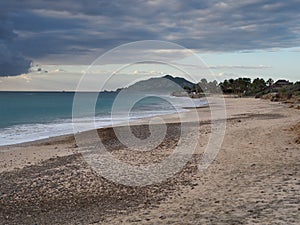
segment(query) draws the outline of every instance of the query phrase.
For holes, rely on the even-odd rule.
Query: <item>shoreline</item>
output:
[[[3,151],[2,148],[17,147],[22,147],[30,145],[41,144],[45,142],[49,142],[54,141],[57,139],[67,139],[73,137],[74,137],[74,132],[70,133],[66,133],[66,134],[52,136],[39,139],[33,140],[17,143],[5,145],[0,145],[0,152]],[[103,129],[124,126],[129,122],[131,124],[141,124],[146,123],[150,120],[156,117],[159,117],[165,119],[172,118],[172,117],[177,115],[179,113],[177,112],[172,112],[174,113],[157,114],[159,115],[152,116],[148,116],[140,118],[135,119],[130,121],[124,121],[114,125],[115,126],[109,125],[105,126],[96,128],[93,130],[98,130]],[[199,109],[204,108],[209,108],[209,106],[207,105],[202,105],[204,106],[188,107],[182,107],[182,109],[191,110]],[[81,131],[84,132],[89,132],[92,130],[87,130],[85,131]],[[188,113],[185,111],[181,111],[183,112],[178,112],[181,113]]]
[[[166,112],[161,114],[153,115],[145,115],[145,117],[135,118],[131,120],[127,121],[120,121],[116,124],[111,125],[101,125],[94,129],[100,129],[105,128],[122,126],[128,122],[130,123],[134,123],[145,120],[148,120],[155,117],[160,117],[165,118],[169,116],[170,115],[172,115],[185,112],[185,110],[195,109],[199,108],[208,107],[207,105],[199,105],[201,106],[191,107],[181,107],[182,111],[180,112]],[[8,144],[0,145],[0,150],[1,152],[1,147],[5,147],[21,145],[28,143],[29,144],[33,144],[37,141],[46,141],[47,139],[51,139],[62,136],[70,136],[74,135],[74,132],[72,128],[72,131],[66,131],[62,133],[64,134],[54,134],[53,136],[43,137],[38,137],[32,140],[27,140],[20,142],[16,141],[16,143],[12,143]],[[73,126],[73,125],[69,125],[74,122],[70,122],[66,124],[68,125]],[[81,132],[86,132],[90,130],[85,130]],[[25,124],[26,125],[36,125],[34,124]],[[53,123],[53,125],[57,125],[57,123]],[[68,120],[72,119],[73,118],[69,118]],[[21,124],[21,125],[25,125],[23,124]],[[5,129],[7,128],[2,128]]]
[[[74,138],[64,136],[9,147],[12,151],[0,152],[0,193],[0,220],[5,224],[25,223],[30,224],[79,224],[115,224],[200,223],[268,223],[277,222],[293,224],[299,221],[297,195],[297,181],[300,177],[299,170],[299,146],[295,142],[295,135],[290,128],[300,121],[300,116],[297,110],[289,108],[285,105],[258,99],[244,99],[226,98],[228,120],[224,142],[215,161],[204,171],[200,172],[197,166],[210,138],[210,124],[202,121],[209,121],[210,115],[209,108],[196,109],[202,122],[199,137],[201,141],[189,163],[177,174],[164,182],[144,187],[129,187],[111,182],[94,173],[76,150]],[[177,139],[178,116],[168,115],[165,119],[170,132],[165,138],[163,144],[149,152],[134,152],[126,150],[122,144],[118,142],[112,131],[113,128],[102,128],[97,131],[111,154],[118,159],[135,165],[160,161],[172,152]],[[133,124],[139,134],[146,134],[145,125]],[[185,122],[193,124],[189,112],[184,112]],[[6,163],[12,165],[2,166]]]
[[[4,166],[3,162],[9,160],[5,159],[2,163],[0,159],[0,173],[6,170],[5,168],[9,170],[19,169],[25,166],[30,165],[35,163],[39,163],[45,160],[50,159],[54,157],[61,157],[71,155],[75,153],[77,147],[75,138],[74,133],[70,133],[72,134],[67,134],[55,136],[50,137],[31,141],[7,145],[0,146],[0,156],[4,154],[8,154],[12,157],[7,157],[11,160],[15,160],[16,156],[23,161],[16,163],[16,166]],[[154,116],[146,117],[130,121],[129,122],[130,126],[141,126],[149,124],[152,119],[158,117],[164,119],[167,125],[173,123],[178,124],[181,122],[191,122],[189,115],[192,110],[202,109],[209,108],[209,106],[199,106],[201,107],[188,108],[188,111],[178,112],[182,115],[186,114],[188,119],[184,121],[180,121],[178,117],[178,113],[165,114]],[[104,132],[112,133],[114,128],[127,126],[127,122],[122,122],[114,126],[110,126],[98,128],[91,130],[82,131],[81,134],[87,134],[95,131],[95,130],[99,133]],[[39,154],[39,148],[42,147],[48,152],[45,154]],[[29,155],[31,156],[25,159],[21,155]],[[11,151],[15,151],[12,154]],[[23,163],[23,166],[19,165]],[[32,155],[34,152],[35,156]]]
[[[0,156],[2,152],[3,153],[9,152],[14,150],[21,151],[22,148],[27,148],[43,146],[64,145],[69,145],[66,151],[58,153],[55,151],[56,147],[53,151],[53,154],[49,154],[48,158],[73,154],[74,150],[77,147],[75,139],[74,133],[69,133],[71,134],[66,134],[48,137],[31,141],[13,144],[0,146]],[[157,116],[165,121],[166,124],[175,123],[186,122],[190,122],[194,119],[191,117],[190,119],[190,112],[194,110],[198,111],[199,110],[203,110],[208,109],[204,113],[209,114],[209,106],[205,105],[206,106],[192,107],[194,108],[186,107],[182,108],[189,110],[184,112],[178,112],[182,115],[184,115],[184,119],[182,122],[178,117],[178,113],[175,112],[170,114],[165,114],[154,116],[146,117],[130,121],[130,126],[139,126],[149,124],[149,121]],[[115,129],[113,128],[127,126],[127,122],[121,122],[114,126],[107,126],[98,128],[91,130],[86,130],[79,133],[88,133],[97,130],[97,132],[105,131]],[[224,98],[226,100],[234,99],[236,100],[241,99],[242,102],[245,99],[253,99],[255,98],[239,98],[233,97],[229,95],[225,95]],[[206,115],[201,119],[199,117],[201,123],[205,122],[205,124],[209,123],[210,119],[210,115]],[[234,115],[227,115],[227,120],[234,119],[237,117]],[[273,102],[269,102],[269,100],[265,99],[256,99],[254,100],[264,101],[267,103],[274,104]],[[286,104],[279,102],[274,103],[279,105],[284,104],[287,108],[291,108]],[[1,163],[0,166],[0,172],[2,171],[1,168]],[[238,115],[242,117],[245,115]],[[73,151],[70,151],[71,148]]]

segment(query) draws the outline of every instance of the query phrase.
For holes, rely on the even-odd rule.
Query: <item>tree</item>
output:
[[[261,78],[261,79],[259,78],[257,78],[253,80],[252,87],[252,91],[255,92],[259,92],[263,91],[263,90],[266,86],[266,82],[265,80]]]
[[[198,87],[199,85],[201,89],[203,92],[207,92],[206,91],[208,88],[208,83],[206,79],[204,77],[203,80],[202,78],[198,84]]]
[[[274,80],[271,78],[269,78],[266,83],[267,83],[269,87],[272,87],[274,83]]]
[[[191,88],[189,86],[185,85],[183,88],[185,91],[190,92],[191,92]]]
[[[208,90],[210,93],[218,93],[218,83],[215,79],[214,81],[212,81],[207,84]]]
[[[241,93],[246,94],[244,93],[248,92],[251,85],[251,78],[239,78],[238,81],[240,92]]]
[[[232,82],[231,82],[227,80],[225,80],[218,85],[221,87],[221,90],[224,91],[222,92],[226,94],[234,92],[233,91],[233,83],[233,79],[231,79],[232,81]]]

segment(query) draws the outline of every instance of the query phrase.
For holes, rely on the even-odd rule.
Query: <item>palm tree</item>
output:
[[[271,78],[269,78],[266,82],[270,88],[271,87],[272,87],[274,83],[274,80]]]
[[[274,81],[272,78],[269,78],[266,83],[267,83],[268,86],[271,93],[273,87]]]

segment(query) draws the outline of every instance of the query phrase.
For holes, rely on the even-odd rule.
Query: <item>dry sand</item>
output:
[[[197,109],[201,122],[199,137],[201,141],[192,159],[178,174],[162,183],[141,187],[130,187],[114,183],[97,175],[85,162],[80,154],[76,153],[77,149],[74,140],[71,136],[60,137],[14,146],[0,147],[0,224],[164,224],[297,224],[300,220],[300,147],[298,143],[300,111],[283,104],[250,98],[226,98],[227,113],[228,117],[226,133],[222,147],[217,157],[207,170],[199,171],[197,167],[210,136],[210,113],[208,108]],[[134,164],[156,162],[169,155],[172,151],[178,138],[178,116],[171,115],[164,118],[168,123],[168,132],[162,144],[153,151],[136,153],[129,152],[117,139],[111,128],[99,129],[99,135],[113,155],[121,160]],[[141,136],[147,135],[147,127],[135,125],[134,130]],[[192,122],[191,111],[184,114],[187,122]]]

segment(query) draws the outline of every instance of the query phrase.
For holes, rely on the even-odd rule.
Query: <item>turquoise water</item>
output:
[[[55,136],[73,133],[72,116],[72,112],[74,93],[70,92],[0,92],[0,145],[6,145],[25,142]],[[128,114],[121,114],[122,116],[118,118],[114,118],[114,124],[130,120],[134,120],[151,116],[175,113],[178,109],[178,105],[183,112],[184,110],[182,107],[188,106],[184,98],[176,98],[169,96],[165,96],[162,98],[158,96],[147,96],[136,102]],[[105,92],[98,95],[97,103],[94,108],[95,112],[95,123],[98,128],[112,125],[111,110],[118,93],[110,92]],[[89,113],[86,115],[82,114],[82,122],[91,122],[92,119]],[[195,103],[196,106],[207,104],[202,100],[197,99]],[[83,97],[88,101],[92,95],[84,92]],[[134,97],[129,95],[128,100]],[[124,104],[126,105],[126,96],[125,98]],[[167,100],[172,98],[172,102]]]

